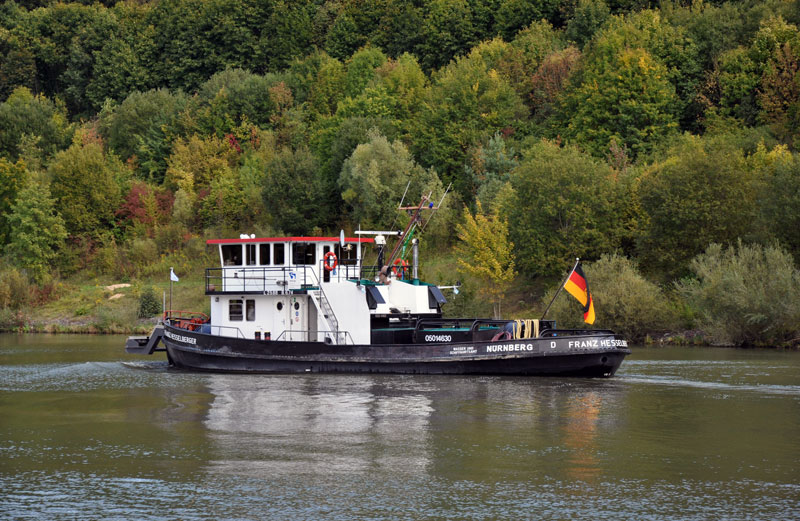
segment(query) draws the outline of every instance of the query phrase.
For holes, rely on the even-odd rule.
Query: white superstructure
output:
[[[218,247],[220,267],[206,270],[206,293],[211,298],[211,324],[204,326],[208,332],[224,336],[338,344],[370,344],[373,324],[376,320],[386,322],[393,316],[440,316],[441,294],[435,287],[410,279],[411,270],[400,265],[383,277],[378,277],[378,267],[362,267],[362,252],[376,242],[371,238],[305,237],[262,238],[243,236],[239,239],[209,240],[208,244]]]

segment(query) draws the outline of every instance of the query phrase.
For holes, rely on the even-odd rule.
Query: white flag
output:
[[[179,279],[178,277],[174,272],[172,267],[170,270],[170,277],[171,281],[177,282]]]

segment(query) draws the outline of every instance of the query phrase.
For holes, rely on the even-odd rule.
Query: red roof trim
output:
[[[207,244],[229,244],[252,243],[290,242],[339,242],[339,237],[272,237],[268,238],[227,239],[211,239],[207,240]],[[374,243],[374,238],[345,238],[345,242],[350,243]]]

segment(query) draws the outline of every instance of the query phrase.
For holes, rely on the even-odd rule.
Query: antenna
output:
[[[436,212],[441,206],[446,196],[449,192],[452,186],[452,181],[448,186],[439,202],[439,204],[432,208],[432,212],[428,218],[425,222],[420,230],[420,233],[424,232],[425,229],[430,221],[433,217]]]

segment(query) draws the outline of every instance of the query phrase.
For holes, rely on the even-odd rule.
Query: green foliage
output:
[[[166,161],[173,136],[177,134],[176,119],[179,113],[186,107],[187,97],[179,92],[174,94],[164,89],[158,89],[145,92],[133,92],[125,98],[123,102],[117,106],[110,105],[105,107],[99,116],[101,134],[107,141],[109,147],[123,160],[135,160],[143,177],[159,182],[163,181],[166,168]]]
[[[441,184],[435,172],[431,170],[427,170],[416,164],[408,150],[400,141],[391,142],[375,130],[370,132],[368,142],[357,146],[350,157],[344,162],[339,180],[339,184],[351,221],[364,227],[387,226],[397,219],[397,204],[408,186],[408,196],[410,201],[416,201],[423,194],[427,195],[431,190],[441,192]]]
[[[471,147],[488,138],[498,131],[510,131],[528,113],[519,96],[508,82],[494,69],[488,67],[484,58],[480,54],[474,53],[467,57],[457,59],[434,76],[434,80],[421,115],[413,150],[422,163],[436,168],[444,182],[453,182],[455,190],[466,200],[471,201],[474,196],[472,182],[463,175],[464,154]]]
[[[763,236],[776,239],[796,259],[800,259],[800,156],[790,154],[784,146],[768,151],[762,146],[751,160],[759,178],[759,192],[756,206],[760,220],[760,231]]]
[[[74,128],[68,123],[65,107],[60,107],[42,95],[33,95],[26,87],[18,87],[4,103],[0,104],[0,156],[15,162],[21,153],[20,147],[25,135],[33,136],[37,142],[37,146],[47,158],[68,145]]]
[[[417,55],[421,57],[421,64],[426,71],[437,69],[447,64],[454,57],[465,54],[479,39],[473,22],[471,9],[466,0],[431,0],[428,5],[423,25],[422,40],[417,47]]]
[[[603,26],[610,16],[610,10],[604,0],[579,0],[572,17],[567,24],[565,37],[581,48],[590,41],[599,28]]]
[[[534,2],[527,0],[507,0],[499,3],[495,15],[495,33],[500,35],[507,41],[513,39],[516,34],[525,27],[532,22],[544,19],[552,19],[559,8],[559,2],[551,0],[538,1]]]
[[[463,213],[463,223],[456,226],[456,230],[459,241],[456,246],[456,250],[460,255],[458,261],[458,270],[480,281],[479,295],[494,304],[494,318],[501,318],[500,307],[505,294],[511,285],[516,274],[513,251],[514,245],[508,239],[508,222],[497,213],[487,215],[483,213],[480,201],[477,201],[477,214],[473,216],[466,207]]]
[[[32,300],[33,290],[29,281],[25,274],[18,268],[11,266],[2,266],[0,269],[0,311],[5,310],[17,310],[24,307]]]
[[[593,299],[596,316],[594,327],[611,329],[633,342],[641,342],[649,335],[670,330],[676,326],[677,316],[672,304],[659,287],[642,276],[633,261],[617,254],[603,254],[597,262],[583,265]],[[556,319],[560,327],[583,327],[582,306],[563,291],[553,304],[549,313],[552,318]],[[554,287],[545,294],[543,301],[547,305],[559,287]]]
[[[49,275],[51,262],[55,259],[67,235],[63,219],[55,212],[55,201],[51,198],[48,186],[32,182],[19,191],[16,201],[11,208],[7,218],[10,229],[9,239],[4,251],[11,263],[26,271],[33,281],[42,282]]]
[[[500,208],[495,203],[499,193],[509,181],[511,172],[518,166],[519,162],[515,155],[514,149],[507,146],[505,141],[500,133],[496,133],[483,145],[478,146],[470,156],[469,161],[465,166],[466,175],[472,177],[477,188],[477,199],[490,213]]]
[[[723,138],[712,139],[686,138],[669,152],[668,158],[649,167],[642,175],[638,189],[638,197],[643,210],[649,217],[638,245],[639,258],[647,270],[661,272],[673,278],[685,275],[690,260],[712,242],[730,244],[750,233],[754,219],[755,184],[753,174],[747,164],[740,149]]]
[[[344,96],[354,97],[361,93],[375,76],[376,69],[385,63],[387,58],[380,49],[372,47],[365,47],[352,55],[346,64],[346,71],[344,79]]]
[[[778,47],[769,61],[763,75],[758,95],[758,101],[761,108],[761,120],[773,125],[777,135],[789,143],[794,143],[795,148],[800,147],[800,32],[797,32],[794,41],[786,43]]]
[[[10,213],[12,205],[16,202],[18,193],[28,178],[28,174],[24,162],[20,161],[12,163],[4,158],[0,158],[0,247],[6,244],[11,230],[6,216]]]
[[[160,314],[162,306],[162,303],[157,296],[152,286],[146,286],[140,293],[138,305],[138,312],[137,314],[138,318],[148,318]]]
[[[560,148],[551,142],[543,141],[523,150],[524,159],[511,176],[513,192],[505,202],[503,211],[508,215],[511,239],[515,245],[515,253],[520,270],[530,276],[552,276],[560,274],[576,256],[590,261],[619,248],[626,234],[630,200],[626,189],[609,167],[572,147]]]
[[[606,55],[588,63],[582,73],[580,83],[572,83],[565,94],[561,117],[564,122],[563,136],[570,141],[584,146],[597,156],[604,156],[612,143],[620,144],[629,149],[634,157],[649,153],[656,143],[663,140],[676,131],[678,124],[673,112],[678,100],[673,87],[667,79],[667,70],[645,50],[625,48],[611,55]]]
[[[796,297],[800,288],[800,272],[796,269],[791,255],[776,246],[745,245],[740,241],[737,245],[724,248],[718,244],[711,244],[705,252],[691,261],[691,269],[696,278],[682,281],[677,287],[679,294],[696,310],[699,317],[699,326],[705,330],[716,343],[730,345],[780,345],[787,342],[796,342],[797,324],[800,319],[800,302]]]
[[[90,141],[83,143],[76,141],[70,148],[56,155],[47,170],[52,179],[51,188],[53,196],[56,200],[68,233],[72,235],[99,236],[103,230],[112,230],[115,224],[115,213],[121,201],[123,185],[127,182],[127,172],[119,159],[112,155],[105,154],[101,144]]]
[[[324,224],[329,217],[327,208],[319,203],[325,200],[322,193],[323,184],[318,172],[318,166],[314,157],[307,148],[292,149],[284,146],[267,163],[262,191],[264,203],[268,213],[268,223],[275,228],[289,234],[298,235],[306,234],[315,227]]]
[[[194,133],[190,138],[176,140],[173,145],[173,150],[167,161],[167,166],[165,185],[170,188],[184,191],[192,196],[210,191],[212,182],[218,178],[232,175],[232,171],[238,160],[238,153],[231,141],[212,136],[204,138]]]

